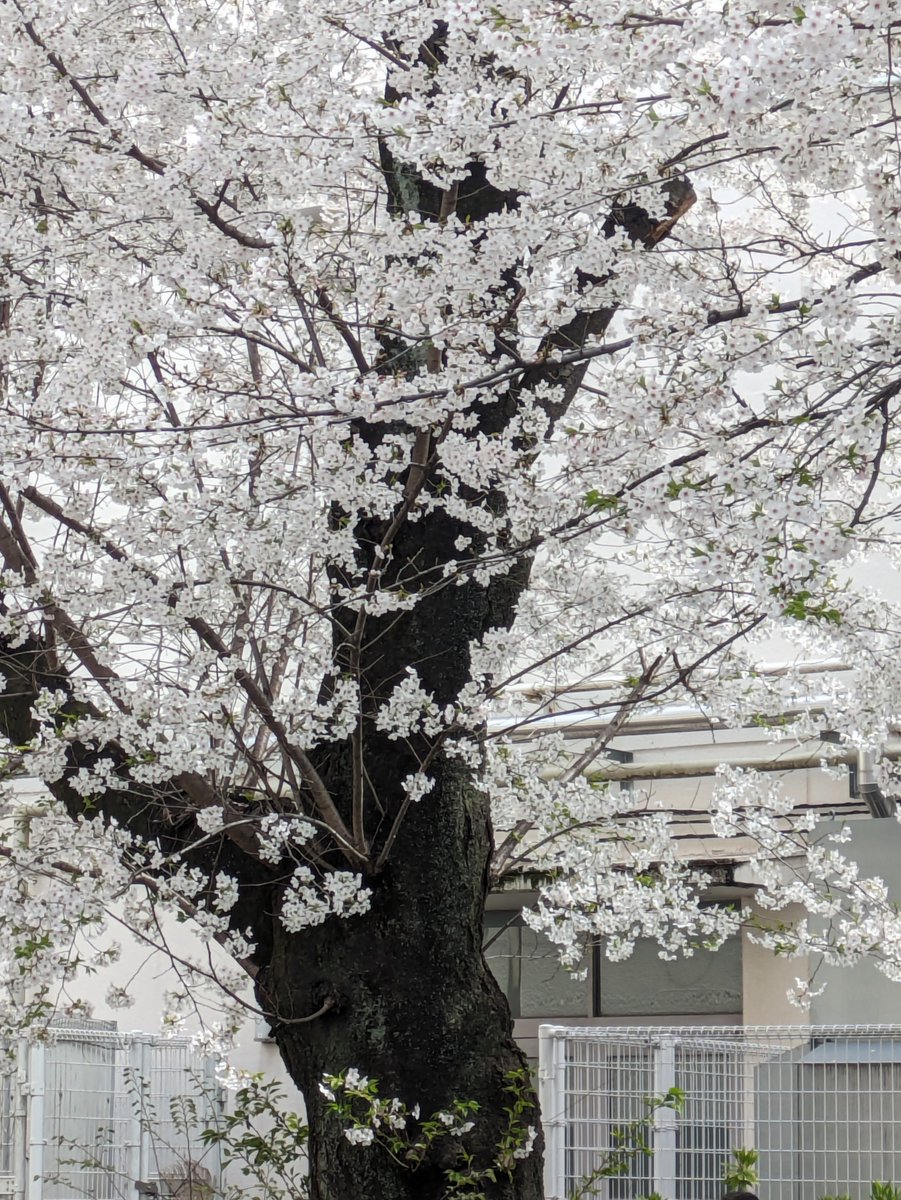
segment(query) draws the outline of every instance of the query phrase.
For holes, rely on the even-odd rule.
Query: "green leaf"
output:
[[[617,509],[621,502],[619,498],[615,496],[600,493],[595,489],[591,489],[584,496],[583,501],[587,508],[594,510],[605,511],[609,511]]]

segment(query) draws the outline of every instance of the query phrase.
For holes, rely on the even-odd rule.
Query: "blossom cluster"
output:
[[[604,781],[606,733],[580,763],[568,751],[564,723],[586,716],[578,687],[603,679],[608,697],[592,714],[614,727],[664,701],[693,702],[721,722],[773,712],[754,666],[760,644],[854,665],[815,705],[853,748],[878,757],[901,719],[900,604],[864,585],[875,560],[901,569],[898,374],[901,358],[897,22],[886,0],[680,2],[548,4],[454,0],[281,3],[112,6],[100,0],[0,4],[0,700],[28,731],[0,745],[4,772],[39,779],[66,803],[37,816],[0,865],[0,909],[18,914],[4,931],[3,983],[46,1002],[74,972],[110,958],[108,943],[70,954],[72,939],[102,934],[111,904],[153,946],[159,906],[195,920],[202,939],[249,965],[255,936],[240,923],[240,873],[197,866],[204,850],[227,844],[282,889],[278,918],[291,934],[368,911],[367,868],[383,869],[403,816],[442,801],[435,764],[453,762],[494,804],[498,876],[526,865],[549,881],[530,919],[574,966],[586,938],[625,955],[637,937],[657,936],[666,955],[726,937],[736,917],[699,906],[705,876],[681,863],[665,816]],[[826,915],[817,879],[830,879],[839,934],[824,952],[849,957],[874,946],[899,971],[901,944],[882,890],[810,845],[811,835],[768,783],[723,774],[713,816],[716,829],[755,840],[768,896]],[[367,768],[366,740],[398,756],[391,795],[380,794]],[[454,630],[430,628],[428,604],[457,594]],[[809,868],[789,886],[776,864],[801,853]],[[349,762],[350,786],[329,786]],[[22,900],[26,874],[43,882]]]

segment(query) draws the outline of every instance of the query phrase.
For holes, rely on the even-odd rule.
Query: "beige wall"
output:
[[[777,955],[752,940],[751,932],[746,926],[742,934],[742,963],[743,1023],[747,1025],[800,1025],[810,1019],[809,1009],[794,1006],[786,995],[798,977],[807,982],[809,974],[808,959],[804,957],[792,959]],[[777,914],[760,909],[752,900],[747,900],[742,909],[752,918],[758,917],[763,921],[777,920],[790,924],[804,915],[801,906],[791,906]]]

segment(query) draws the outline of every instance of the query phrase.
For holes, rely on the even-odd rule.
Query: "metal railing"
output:
[[[810,1200],[839,1195],[865,1200],[873,1180],[901,1183],[901,1026],[572,1028],[540,1027],[539,1091],[545,1135],[545,1191],[547,1200],[567,1200],[618,1143],[624,1129],[647,1114],[646,1099],[675,1087],[686,1093],[682,1112],[659,1109],[647,1143],[653,1153],[635,1155],[625,1173],[593,1183],[591,1193],[605,1200],[632,1200],[656,1192],[667,1200],[717,1200],[723,1193],[722,1177],[734,1148],[754,1148],[759,1152],[759,1193],[764,1200]]]
[[[204,1146],[199,1132],[216,1124],[222,1110],[222,1093],[216,1082],[213,1061],[200,1057],[187,1037],[160,1038],[142,1034],[123,1034],[99,1021],[95,1027],[53,1029],[50,1040],[5,1048],[5,1058],[0,1057],[0,1195],[22,1200],[73,1200],[77,1196],[101,1200],[135,1200],[140,1195],[170,1195],[183,1181],[192,1181],[195,1200],[205,1191],[210,1195],[219,1189],[221,1172],[217,1148]]]

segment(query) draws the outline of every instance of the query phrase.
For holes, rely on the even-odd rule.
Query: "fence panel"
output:
[[[655,1191],[668,1200],[716,1200],[722,1193],[722,1175],[734,1148],[749,1147],[759,1151],[760,1190],[767,1200],[818,1200],[822,1196],[848,1195],[854,1200],[866,1200],[872,1180],[901,1183],[901,1026],[793,1027],[570,1028],[543,1026],[540,1039],[540,1096],[543,1110],[554,1109],[547,1127],[546,1200],[566,1200],[616,1147],[627,1125],[642,1115],[646,1098],[675,1086],[687,1093],[681,1114],[660,1110],[649,1138],[652,1155],[640,1153],[622,1175],[596,1180],[591,1193],[605,1200],[634,1200]]]
[[[44,1091],[43,1106],[43,1200],[66,1200],[74,1196],[90,1196],[100,1200],[113,1200],[116,1181],[125,1177],[127,1164],[125,1153],[127,1126],[116,1103],[121,1088],[122,1066],[122,1048],[115,1039],[89,1032],[67,1031],[66,1035],[43,1048]]]
[[[14,1061],[5,1061],[0,1056],[0,1196],[12,1195],[15,1189],[15,1174],[17,1129],[16,1106],[17,1100],[16,1077],[16,1065]]]
[[[91,1027],[55,1027],[48,1042],[22,1046],[0,1061],[0,1195],[22,1200],[136,1200],[138,1181],[155,1185],[161,1197],[204,1199],[220,1189],[219,1151],[202,1146],[199,1131],[215,1124],[222,1111],[222,1093],[215,1083],[210,1062],[197,1055],[189,1039],[118,1033],[111,1023],[98,1022]]]

